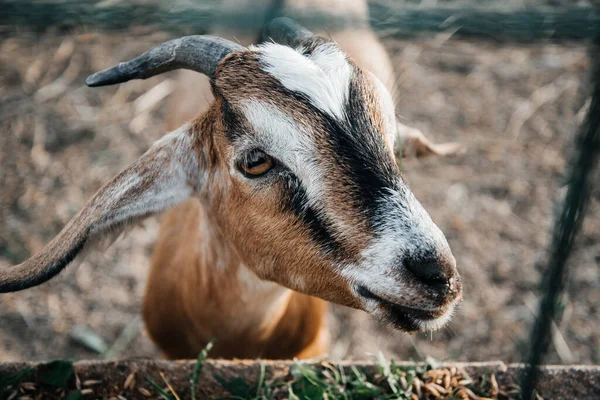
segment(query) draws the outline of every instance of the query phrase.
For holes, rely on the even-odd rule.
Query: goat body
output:
[[[211,353],[214,357],[235,358],[254,358],[259,357],[275,359],[310,358],[327,353],[330,338],[326,318],[327,306],[324,300],[297,292],[259,278],[241,262],[234,249],[218,231],[201,202],[194,199],[169,210],[162,221],[160,236],[156,244],[144,300],[143,313],[147,328],[154,341],[172,358],[194,358],[213,336],[218,338]],[[317,10],[323,12],[341,10],[356,21],[364,21],[364,28],[352,28],[321,33],[330,37],[361,69],[370,71],[384,83],[390,93],[395,93],[395,78],[391,61],[384,47],[367,24],[367,5],[365,0],[339,1],[310,1],[287,0],[286,6],[295,10]],[[180,71],[177,81],[177,88],[168,105],[167,129],[172,130],[208,109],[213,100],[210,80],[205,76],[189,71]],[[453,153],[457,147],[453,144],[433,145],[418,130],[399,124],[402,135],[398,144],[418,155]],[[245,46],[253,43],[242,34],[215,30],[216,35],[240,41]],[[246,7],[262,2],[233,0],[223,5]]]

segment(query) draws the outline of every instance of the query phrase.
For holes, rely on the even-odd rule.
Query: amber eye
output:
[[[237,164],[239,170],[246,175],[252,177],[257,177],[263,175],[267,172],[273,167],[274,163],[273,158],[268,155],[260,150],[256,149],[247,153],[241,157]]]

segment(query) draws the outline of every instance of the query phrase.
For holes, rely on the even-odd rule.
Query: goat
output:
[[[164,218],[152,262],[143,313],[150,334],[168,358],[193,358],[212,336],[218,338],[212,355],[223,357],[308,358],[325,353],[329,334],[324,323],[326,300],[365,311],[407,332],[439,328],[447,322],[461,296],[462,288],[454,257],[445,238],[404,182],[393,155],[398,131],[391,94],[375,75],[358,67],[334,42],[319,37],[286,18],[272,20],[266,32],[275,41],[248,47],[214,36],[190,36],[166,42],[134,59],[90,76],[85,83],[92,87],[122,83],[132,79],[143,79],[182,67],[208,76],[215,99],[204,113],[158,140],[145,154],[106,184],[40,253],[0,274],[0,292],[16,291],[38,285],[58,274],[83,250],[105,236],[183,202]]]

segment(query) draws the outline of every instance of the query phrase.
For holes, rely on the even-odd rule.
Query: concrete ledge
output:
[[[170,361],[137,359],[118,361],[81,361],[73,363],[74,372],[66,385],[67,391],[40,383],[40,363],[0,363],[0,398],[4,399],[12,395],[16,398],[27,395],[33,398],[40,395],[44,398],[59,398],[72,391],[77,391],[84,396],[72,398],[141,399],[160,398],[159,394],[145,378],[146,377],[166,388],[164,377],[181,399],[190,398],[190,382],[195,366],[195,361]],[[251,386],[257,384],[263,367],[268,379],[292,379],[290,370],[295,363],[285,362],[265,361],[261,363],[254,361],[224,361],[206,360],[197,383],[196,399],[205,399],[231,395],[223,386],[223,382],[230,382],[241,377]],[[541,368],[541,378],[538,393],[545,399],[600,399],[600,366],[548,366]],[[500,387],[514,387],[523,368],[522,364],[506,365],[500,362],[486,362],[484,363],[461,363],[443,364],[440,368],[462,368],[473,380],[493,374]],[[371,362],[345,362],[331,365],[340,366],[349,372],[353,366],[368,376],[378,373],[378,365]],[[1,383],[23,371],[30,373],[7,388],[5,383],[4,394]],[[416,364],[410,363],[397,363],[408,368]],[[322,363],[313,363],[308,365],[321,368]]]

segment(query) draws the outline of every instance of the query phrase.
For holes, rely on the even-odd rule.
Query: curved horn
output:
[[[90,75],[86,80],[86,84],[91,87],[110,85],[121,83],[134,79],[146,79],[165,72],[177,69],[190,69],[204,74],[212,79],[220,62],[224,57],[232,52],[243,49],[244,47],[228,40],[216,37],[203,35],[194,35],[180,38],[165,42],[138,57],[126,62],[121,63],[111,68]]]
[[[263,27],[262,34],[262,39],[271,39],[275,42],[293,47],[297,46],[300,42],[314,36],[312,32],[298,24],[298,23],[290,18],[284,17],[280,17],[272,20]]]

